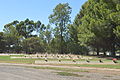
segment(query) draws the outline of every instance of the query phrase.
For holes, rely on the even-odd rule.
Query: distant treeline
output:
[[[107,52],[111,52],[113,57],[114,55],[115,57],[115,52],[120,50],[120,0],[89,0],[83,4],[81,9],[80,10],[80,11],[76,16],[73,22],[71,22],[70,17],[72,10],[68,3],[61,3],[56,6],[53,10],[53,12],[48,18],[50,23],[47,25],[42,24],[40,21],[35,21],[27,19],[23,21],[19,21],[17,20],[7,24],[4,27],[3,32],[0,32],[0,51],[1,53],[6,52],[11,52],[22,53],[20,52],[29,53],[37,53],[35,52],[42,53],[46,53],[44,52],[51,53],[58,53],[65,54],[69,53],[78,54],[86,54],[90,51],[96,51],[99,56],[99,52],[103,52],[105,56]],[[55,25],[53,27],[52,23],[53,24]]]

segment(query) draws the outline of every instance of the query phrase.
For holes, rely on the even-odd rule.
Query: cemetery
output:
[[[0,8],[1,12],[0,17],[0,80],[120,80],[120,0],[63,0],[0,0]]]
[[[0,58],[2,62],[1,56],[2,57],[7,57],[9,62],[9,59],[12,63],[12,59],[14,61],[18,61],[18,60],[22,62],[23,60],[23,63],[27,61],[27,63],[31,62],[33,64],[120,64],[120,60],[118,58],[118,60],[115,58],[108,57],[108,59],[106,58],[100,58],[96,56],[89,56],[81,55],[67,54],[50,54],[44,53],[46,54],[30,54],[32,55],[26,54],[0,54]]]

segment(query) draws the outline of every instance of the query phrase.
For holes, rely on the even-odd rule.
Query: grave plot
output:
[[[18,55],[20,56],[16,55],[16,56],[11,55],[10,58],[13,59],[28,59],[33,60],[34,58],[34,63],[37,64],[116,64],[118,63],[114,63],[116,62],[111,60],[112,61],[106,61],[100,58],[92,57],[78,55],[68,54],[41,54],[27,55],[23,54],[25,55]]]

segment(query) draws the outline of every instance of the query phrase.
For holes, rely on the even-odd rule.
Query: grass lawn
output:
[[[84,67],[90,67],[101,68],[105,68],[116,69],[120,69],[120,64],[63,64],[61,65],[71,66]]]
[[[11,55],[11,56],[0,56],[0,62],[3,63],[23,63],[32,64],[36,61],[34,60],[40,60],[38,59],[29,59],[31,58],[27,59],[18,59],[20,58],[16,59],[17,58],[13,59],[9,58],[12,56],[16,57],[15,55]],[[17,57],[19,57],[22,55],[17,55]]]

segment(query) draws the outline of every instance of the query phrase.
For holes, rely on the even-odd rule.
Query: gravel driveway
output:
[[[95,72],[77,72],[76,74],[82,75],[80,76],[82,77],[67,76],[63,76],[56,74],[58,73],[55,73],[59,71],[49,70],[44,70],[38,69],[40,70],[36,69],[29,68],[16,66],[4,65],[0,65],[0,80],[120,80],[120,75],[110,74],[105,74],[97,72],[93,71]]]

